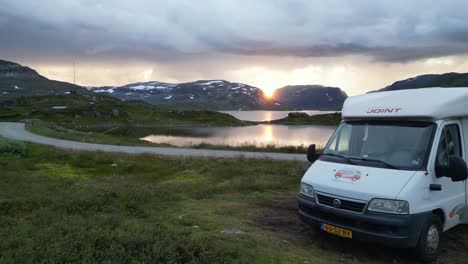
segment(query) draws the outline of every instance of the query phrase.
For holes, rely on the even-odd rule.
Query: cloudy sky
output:
[[[120,85],[132,82],[153,80],[173,82],[181,82],[202,79],[223,79],[255,85],[269,92],[288,84],[320,84],[340,87],[351,95],[383,87],[397,80],[427,73],[468,72],[468,0],[425,1],[421,0],[366,1],[330,0],[326,1],[306,0],[116,0],[109,1],[89,0],[2,0],[0,11],[0,58],[31,66],[49,78],[73,82],[73,62],[76,63],[77,83],[90,86],[105,85]]]

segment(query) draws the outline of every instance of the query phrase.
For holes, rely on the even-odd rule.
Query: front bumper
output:
[[[416,247],[423,224],[431,217],[431,212],[406,215],[396,215],[366,211],[362,214],[340,210],[317,204],[314,198],[300,194],[298,195],[299,215],[301,220],[307,223],[315,225],[320,225],[320,223],[325,223],[353,231],[353,239],[365,241],[376,242],[392,247],[401,248],[409,248]]]

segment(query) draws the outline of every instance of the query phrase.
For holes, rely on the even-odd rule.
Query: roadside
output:
[[[88,143],[107,144],[125,146],[138,146],[165,147],[182,148],[177,146],[168,144],[161,144],[153,143],[148,141],[140,140],[140,138],[151,134],[174,136],[188,136],[203,137],[204,135],[193,134],[190,130],[180,128],[168,127],[128,127],[116,126],[104,129],[98,129],[94,128],[88,131],[81,131],[69,128],[62,127],[54,124],[38,121],[33,121],[26,124],[26,130],[35,134],[53,138],[82,142]],[[269,144],[260,146],[247,143],[238,146],[222,145],[216,145],[205,143],[193,144],[184,148],[199,149],[224,150],[258,152],[291,153],[302,154],[306,154],[308,148],[304,145],[294,146],[278,146],[273,144]]]

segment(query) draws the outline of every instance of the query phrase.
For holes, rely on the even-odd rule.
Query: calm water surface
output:
[[[229,114],[241,120],[252,121],[267,121],[279,119],[286,117],[290,112],[297,112],[292,110],[290,111],[272,111],[260,110],[258,111],[219,111],[221,112]],[[310,115],[314,115],[331,113],[335,113],[337,111],[325,111],[309,110],[305,110],[303,111],[297,111],[300,112],[304,112]]]
[[[196,127],[174,128],[180,130],[185,129],[191,132],[186,136],[150,135],[141,139],[155,143],[164,143],[183,147],[205,143],[221,145],[239,146],[249,144],[260,146],[272,144],[279,146],[294,146],[314,144],[318,146],[324,146],[332,134],[336,127],[332,126],[298,126],[276,125],[255,125],[257,126],[235,127]]]

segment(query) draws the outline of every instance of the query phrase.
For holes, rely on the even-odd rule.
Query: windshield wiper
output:
[[[397,169],[401,169],[400,168],[384,161],[377,159],[361,158],[355,157],[351,157],[347,159],[362,160],[360,161],[374,162],[382,164],[388,167],[389,168],[399,170]]]
[[[326,155],[340,158],[344,159],[349,163],[355,165],[355,162],[351,161],[351,159],[343,155],[336,154],[330,153],[324,153],[321,155]]]

